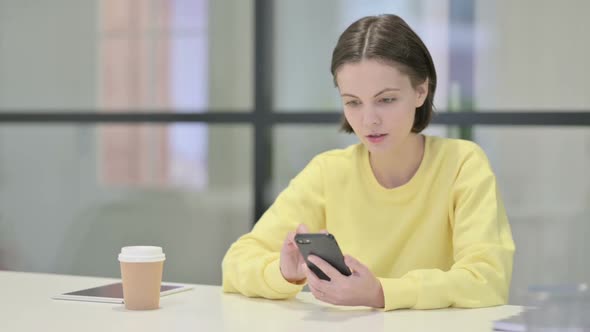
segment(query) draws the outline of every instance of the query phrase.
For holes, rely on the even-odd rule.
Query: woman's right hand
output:
[[[300,224],[297,228],[295,232],[289,232],[286,237],[282,246],[280,256],[280,269],[283,276],[286,280],[297,285],[303,283],[306,278],[305,272],[302,266],[305,262],[305,261],[300,252],[294,238],[296,234],[305,233],[309,233],[307,226],[304,224]]]

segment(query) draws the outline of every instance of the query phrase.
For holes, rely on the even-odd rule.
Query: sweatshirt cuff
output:
[[[304,288],[304,284],[299,285],[288,282],[283,276],[280,270],[280,260],[276,259],[267,265],[264,271],[264,278],[267,283],[275,292],[292,296],[294,296]]]
[[[384,300],[384,311],[399,309],[411,308],[415,306],[417,302],[418,288],[416,281],[409,278],[378,278],[383,288]]]

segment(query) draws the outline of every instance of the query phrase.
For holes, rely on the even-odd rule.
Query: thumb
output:
[[[309,231],[306,225],[302,223],[297,227],[296,232],[297,233],[301,234],[302,233],[309,233]]]
[[[345,255],[344,260],[345,258],[345,264],[351,269],[353,273],[356,272],[362,274],[364,274],[368,269],[367,267],[363,265],[363,264],[353,257],[349,255]]]
[[[295,232],[292,232],[292,231],[288,233],[285,239],[285,243],[291,245],[295,245],[294,239],[295,235]]]

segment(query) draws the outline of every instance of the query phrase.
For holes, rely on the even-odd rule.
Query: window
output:
[[[207,1],[202,0],[182,1],[127,1],[105,0],[101,2],[99,39],[100,57],[100,107],[106,112],[170,112],[203,111],[207,105],[208,58]],[[186,186],[193,189],[203,189],[207,182],[207,129],[205,125],[191,126],[175,125],[164,127],[119,124],[102,128],[100,133],[101,179],[105,185],[142,186]]]

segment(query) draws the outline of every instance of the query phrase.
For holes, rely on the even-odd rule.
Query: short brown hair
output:
[[[411,83],[415,87],[428,79],[428,93],[423,105],[416,109],[412,132],[419,133],[427,127],[433,114],[433,101],[437,82],[435,68],[430,53],[420,38],[403,19],[396,15],[388,14],[387,15],[369,16],[362,18],[351,25],[341,34],[332,55],[331,70],[335,84],[337,87],[336,72],[341,66],[347,63],[356,63],[364,59],[374,59],[393,65],[410,78]],[[344,116],[341,125],[341,130],[351,134],[353,130]]]

